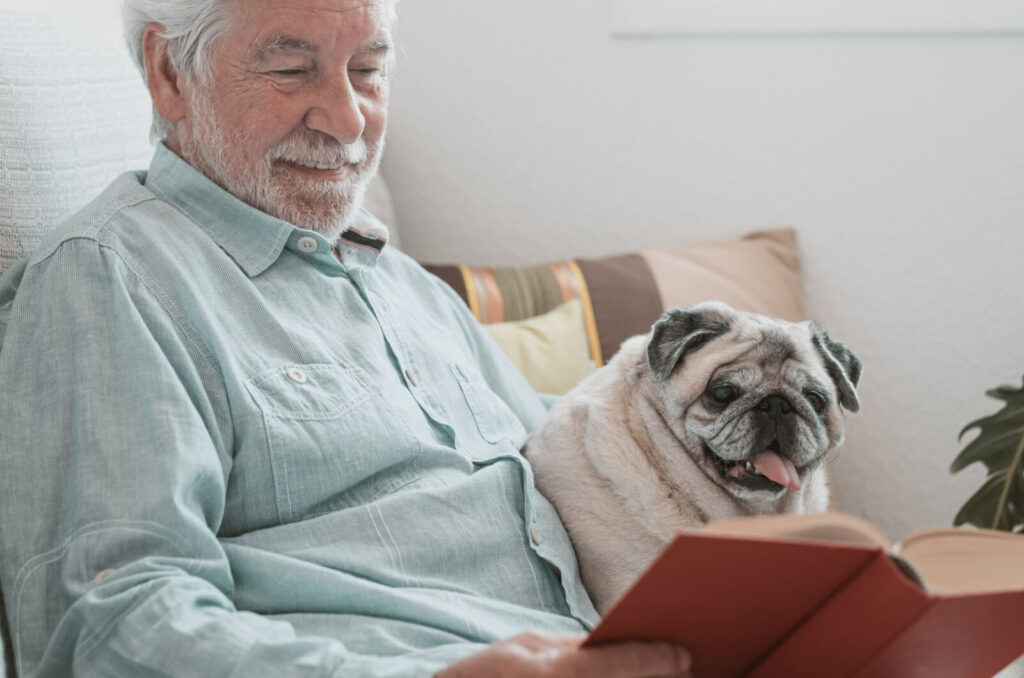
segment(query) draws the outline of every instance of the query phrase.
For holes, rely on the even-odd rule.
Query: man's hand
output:
[[[625,642],[584,649],[579,646],[585,637],[580,635],[548,636],[526,633],[493,644],[485,650],[461,661],[436,674],[438,678],[690,678],[691,659],[689,653],[677,646],[666,643],[644,642]]]

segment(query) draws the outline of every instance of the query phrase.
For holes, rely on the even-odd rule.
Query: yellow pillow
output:
[[[483,328],[508,356],[537,392],[563,395],[594,370],[594,364],[589,358],[588,343],[583,308],[580,299],[572,299],[545,313],[524,320],[484,324]]]

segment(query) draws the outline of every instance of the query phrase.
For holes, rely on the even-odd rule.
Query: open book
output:
[[[701,531],[680,534],[604,618],[585,643],[591,645],[614,640],[639,639],[669,640],[686,646],[694,656],[694,674],[703,678],[918,678],[989,678],[1024,652],[1024,536],[995,531],[961,528],[920,531],[893,546],[877,529],[857,517],[836,513],[772,516],[711,523]]]

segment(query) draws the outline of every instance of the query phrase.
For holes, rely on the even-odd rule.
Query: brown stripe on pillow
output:
[[[468,304],[467,291],[462,274],[458,266],[450,265],[438,265],[424,264],[423,268],[445,282]]]
[[[633,335],[647,333],[663,311],[660,293],[646,260],[637,253],[593,260],[583,259],[576,260],[585,280],[590,294],[603,359],[606,363],[617,351],[622,342]]]

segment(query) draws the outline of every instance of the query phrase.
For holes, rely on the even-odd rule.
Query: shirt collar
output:
[[[292,234],[299,229],[288,223],[258,210],[234,197],[160,143],[157,147],[145,181],[145,186],[160,198],[179,209],[194,221],[251,277],[258,276],[277,260]]]

